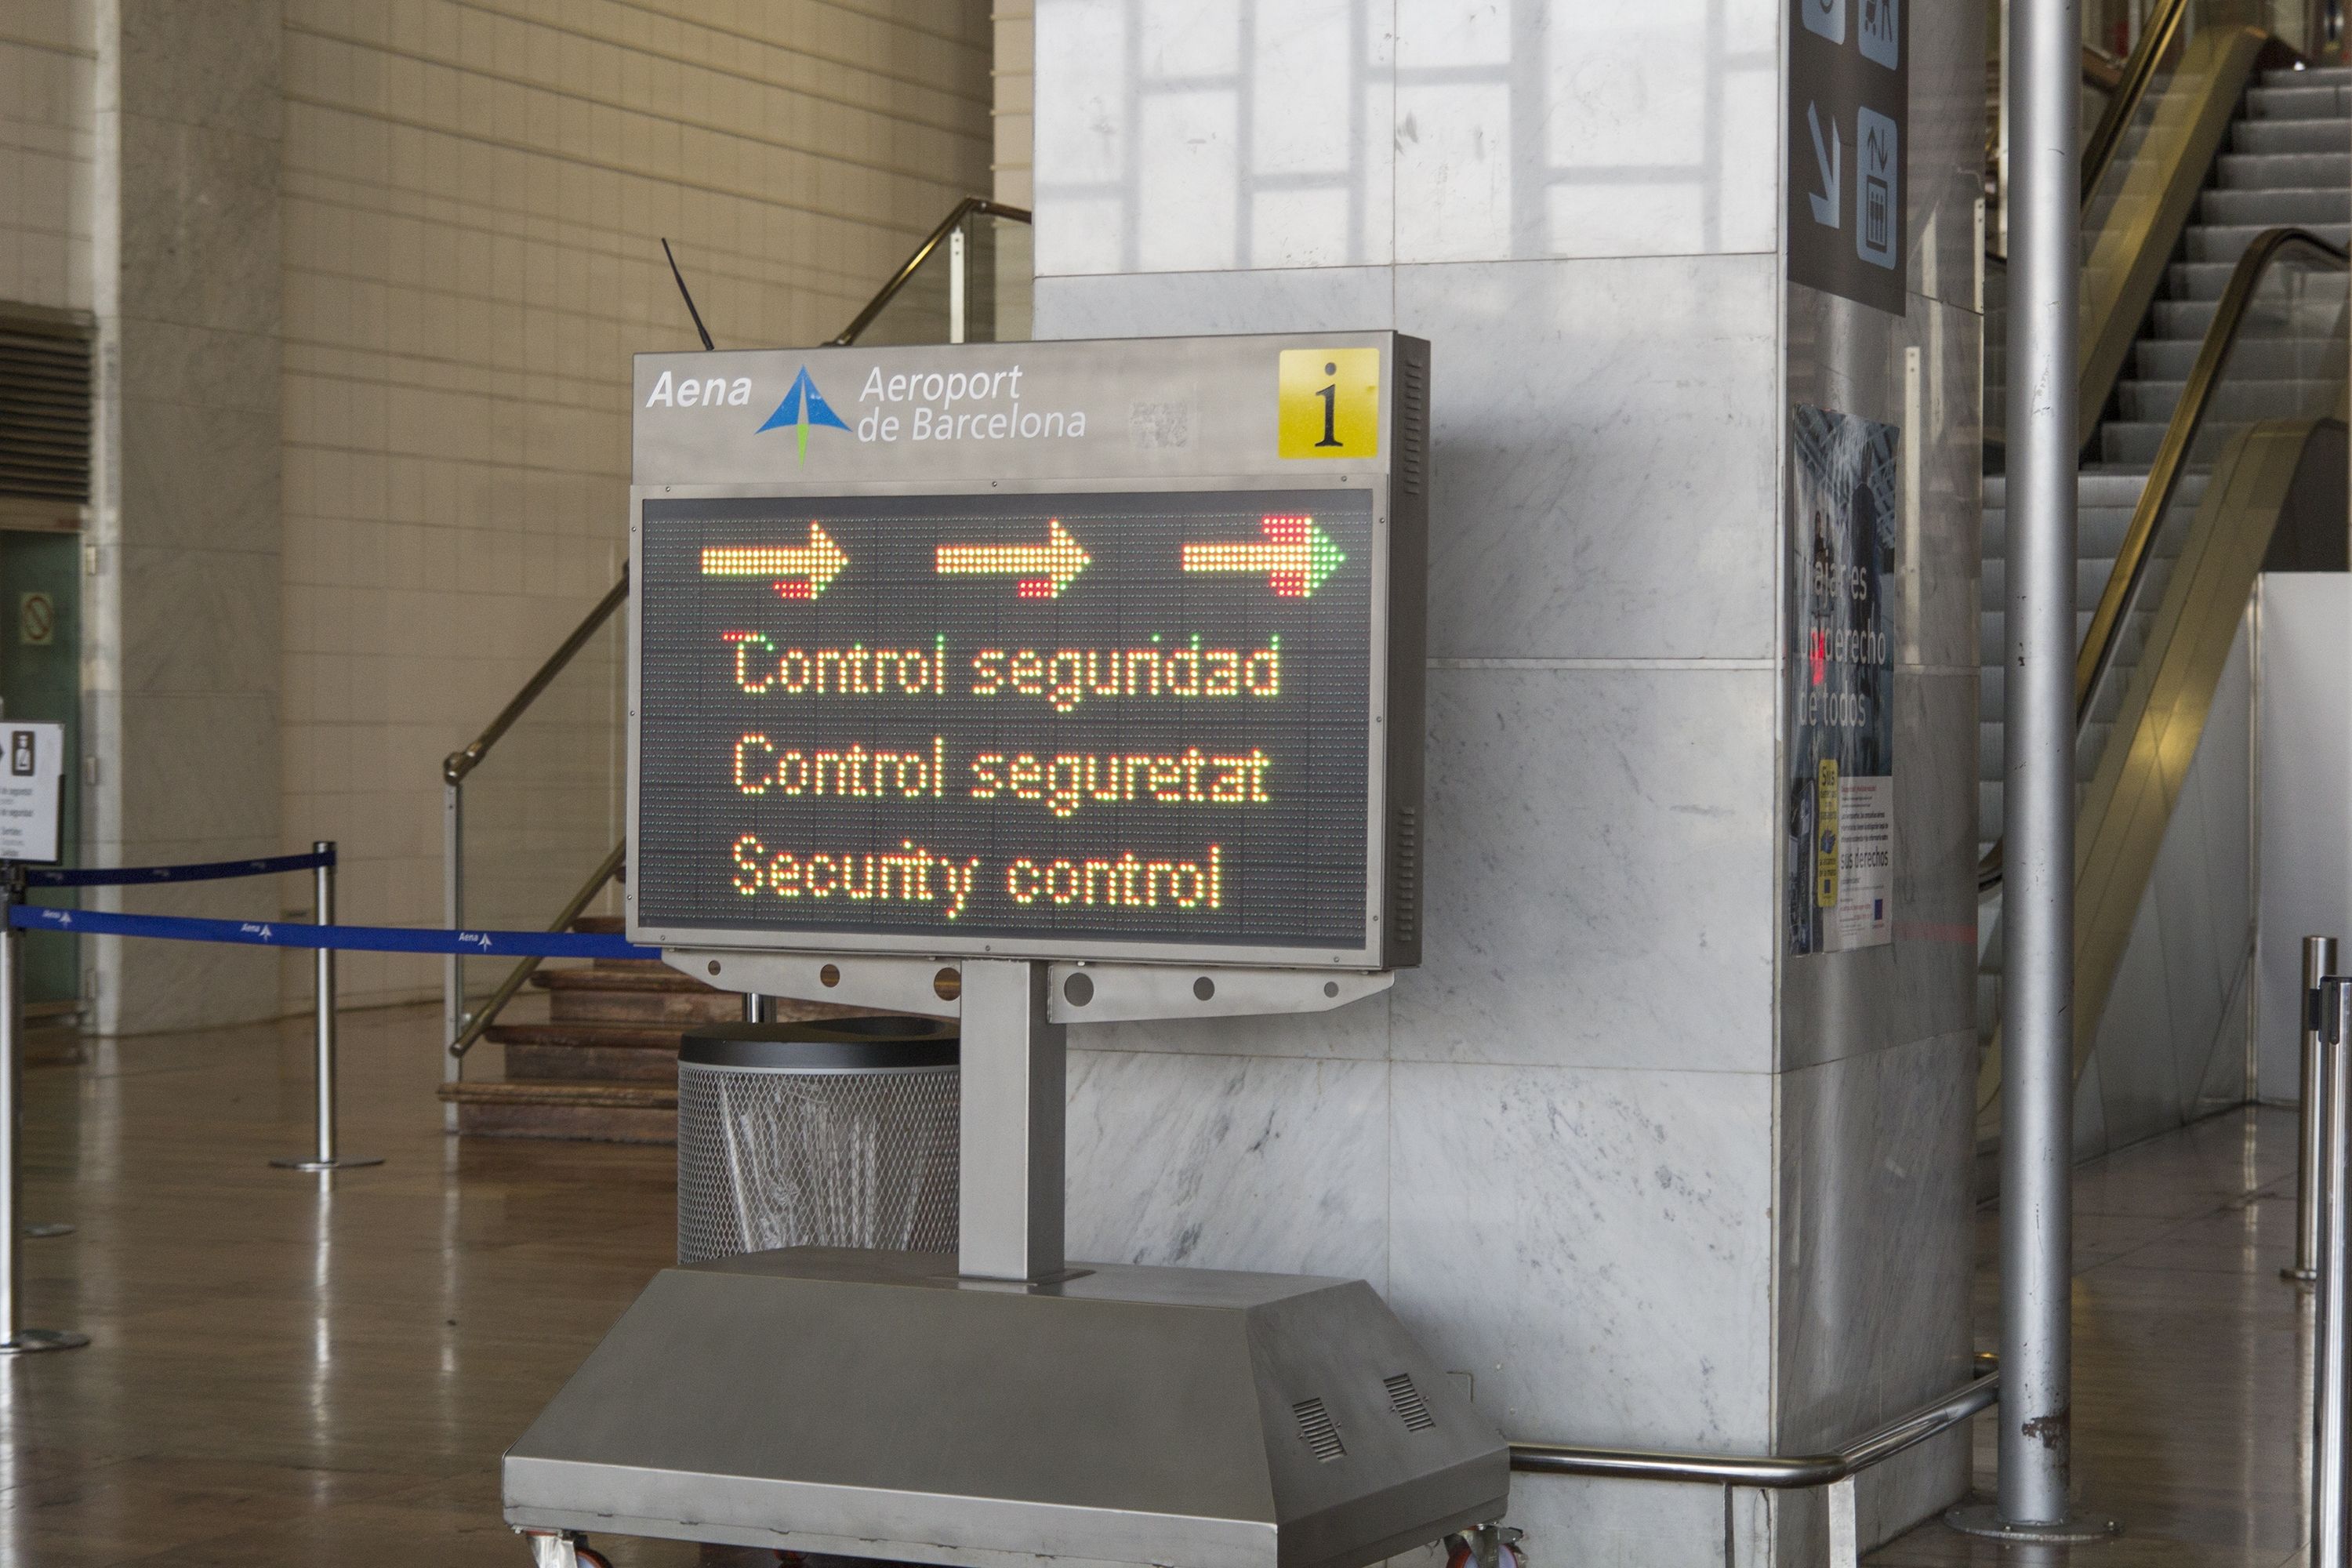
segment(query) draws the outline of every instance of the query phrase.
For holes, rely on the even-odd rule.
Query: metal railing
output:
[[[1853,1479],[1864,1471],[1961,1425],[1998,1402],[2000,1383],[1995,1356],[1980,1352],[1975,1357],[1977,1376],[1955,1391],[1895,1417],[1836,1451],[1812,1455],[1727,1455],[1586,1447],[1525,1440],[1510,1443],[1510,1468],[1518,1472],[1720,1486],[1726,1489],[1727,1511],[1731,1489],[1741,1488],[1777,1490],[1830,1488],[1830,1568],[1855,1568],[1859,1545]]]
[[[625,566],[622,576],[474,740],[444,760],[445,922],[453,931],[466,924],[465,788],[467,779],[604,629],[628,599],[629,579]],[[946,269],[944,325],[948,342],[963,343],[975,319],[992,321],[975,310],[971,236],[975,219],[992,218],[1024,226],[1032,221],[1029,211],[976,196],[961,198],[827,346],[853,346],[877,326],[933,259],[943,258]],[[528,984],[541,960],[520,961],[478,1006],[467,1009],[462,958],[444,960],[444,1035],[449,1043],[444,1078],[453,1082],[461,1076],[464,1057]],[[582,915],[614,879],[625,875],[625,845],[617,845],[565,903],[549,930],[562,930]],[[446,1108],[447,1125],[455,1127],[456,1107]]]

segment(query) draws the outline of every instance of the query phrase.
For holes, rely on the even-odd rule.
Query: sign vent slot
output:
[[[1328,1463],[1343,1458],[1346,1451],[1336,1425],[1319,1398],[1311,1397],[1297,1403],[1292,1406],[1301,1436],[1319,1462]]]
[[[1392,929],[1397,941],[1408,942],[1416,941],[1419,907],[1418,821],[1416,808],[1401,808],[1395,813],[1391,865]]]
[[[1399,409],[1399,480],[1405,494],[1419,496],[1423,489],[1428,432],[1427,397],[1428,367],[1426,360],[1416,353],[1399,354],[1401,374]]]
[[[1436,1424],[1409,1373],[1400,1373],[1382,1380],[1392,1407],[1410,1431],[1432,1430]]]

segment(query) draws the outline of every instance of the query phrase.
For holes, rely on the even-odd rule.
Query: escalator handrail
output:
[[[2165,0],[2162,11],[2145,25],[2137,44],[2121,67],[2120,79],[2112,90],[2096,123],[2083,143],[2080,163],[2081,197],[2087,205],[2121,146],[2125,132],[2156,79],[2159,65],[2179,36],[2191,0]]]
[[[2234,268],[2167,427],[2107,582],[2078,653],[2075,679],[2077,735],[2088,721],[2098,684],[2111,664],[2126,621],[2126,612],[2146,574],[2157,530],[2177,490],[2246,315],[2271,265],[2286,252],[2300,251],[2338,270],[2352,269],[2352,255],[2322,237],[2297,227],[2281,226],[2256,236]],[[1979,862],[1979,893],[1997,888],[2002,880],[2002,841],[1997,841]]]

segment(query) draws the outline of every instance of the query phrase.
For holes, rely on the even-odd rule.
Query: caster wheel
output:
[[[611,1561],[600,1552],[583,1543],[575,1547],[576,1561],[584,1568],[612,1568]]]

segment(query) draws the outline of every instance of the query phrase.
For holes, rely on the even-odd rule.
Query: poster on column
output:
[[[1892,942],[1895,812],[1893,710],[1893,582],[1899,513],[1899,427],[1801,405],[1792,409],[1789,649],[1785,901],[1789,950],[1793,954],[1842,952]]]

